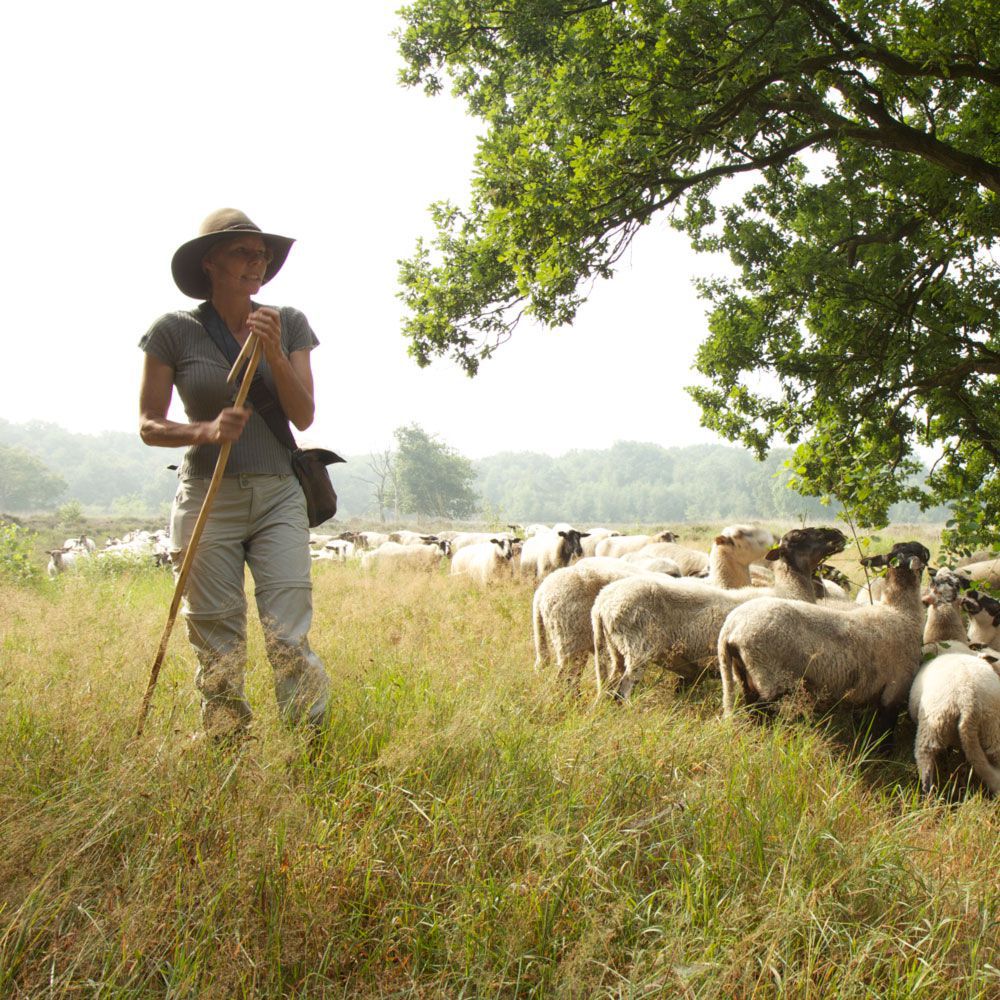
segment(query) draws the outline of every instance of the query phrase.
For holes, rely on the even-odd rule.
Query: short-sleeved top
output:
[[[140,348],[171,367],[174,373],[174,382],[189,421],[211,421],[235,399],[235,386],[226,382],[230,364],[195,315],[186,310],[162,315],[139,341]],[[230,476],[246,473],[283,475],[292,473],[290,451],[278,440],[262,418],[254,411],[231,451],[225,474]],[[287,355],[299,350],[312,350],[319,342],[303,313],[290,307],[280,307],[282,348]],[[179,474],[183,478],[206,478],[212,476],[220,449],[220,445],[196,445],[187,449]],[[275,381],[266,361],[262,356],[258,369],[272,393],[277,394]]]

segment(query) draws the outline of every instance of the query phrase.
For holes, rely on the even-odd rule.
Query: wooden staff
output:
[[[141,736],[148,713],[149,707],[190,571],[196,549],[213,502],[223,477],[233,443],[227,440],[222,444],[213,474],[185,553],[177,579],[167,621],[161,639],[141,707],[135,736]],[[262,353],[262,346],[258,337],[251,333],[241,353],[241,357],[246,355],[249,342],[254,341],[248,365],[233,405],[238,408],[243,406]],[[239,358],[227,378],[230,382],[235,378],[239,363]]]

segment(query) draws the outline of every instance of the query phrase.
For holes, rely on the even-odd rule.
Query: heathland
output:
[[[649,670],[631,705],[595,704],[589,675],[579,693],[532,669],[531,584],[511,580],[484,591],[443,575],[365,577],[355,565],[317,565],[313,641],[334,681],[330,722],[320,742],[278,723],[258,625],[252,614],[247,689],[257,713],[251,737],[235,749],[199,741],[193,657],[178,623],[143,738],[132,739],[136,716],[172,590],[168,572],[142,568],[94,569],[34,583],[0,585],[0,996],[203,997],[856,997],[983,998],[1000,996],[1000,823],[994,802],[964,788],[937,802],[920,796],[912,756],[913,727],[903,722],[892,754],[865,751],[860,719],[788,713],[769,728],[721,721],[717,678],[677,691],[669,674]]]

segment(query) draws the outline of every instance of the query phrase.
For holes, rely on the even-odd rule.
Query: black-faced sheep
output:
[[[839,530],[828,528],[805,528],[789,531],[766,557],[774,568],[776,583],[772,590],[750,586],[728,591],[693,580],[665,581],[646,579],[626,579],[608,586],[597,596],[592,613],[596,672],[599,691],[606,686],[620,699],[626,699],[648,662],[657,662],[686,679],[693,679],[715,659],[718,633],[730,610],[769,593],[784,598],[810,602],[815,600],[812,576],[820,562],[843,549],[847,540]]]
[[[891,736],[900,710],[905,706],[913,677],[920,662],[924,621],[920,580],[931,555],[918,541],[896,544],[888,555],[865,557],[864,564],[887,567],[883,599],[879,604],[832,607],[761,598],[734,609],[726,620],[718,636],[718,661],[723,683],[723,711],[728,717],[734,713],[737,684],[747,705],[766,709],[801,686],[822,706],[874,707],[873,737]]]

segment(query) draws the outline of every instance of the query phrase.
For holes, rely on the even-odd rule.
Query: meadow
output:
[[[199,741],[193,658],[178,623],[143,738],[132,732],[173,586],[168,573],[153,570],[89,571],[31,585],[0,585],[0,997],[373,997],[988,998],[1000,996],[1000,823],[995,802],[967,788],[932,803],[918,793],[909,721],[901,724],[894,752],[878,757],[863,749],[860,722],[840,715],[821,722],[789,712],[772,726],[722,722],[717,677],[677,692],[670,674],[649,670],[630,706],[594,702],[591,676],[578,695],[548,673],[535,674],[530,629],[531,585],[511,581],[484,592],[449,576],[364,577],[355,565],[316,566],[314,643],[334,681],[330,723],[320,743],[278,722],[258,625],[252,615],[247,691],[257,713],[251,738],[235,749]]]

